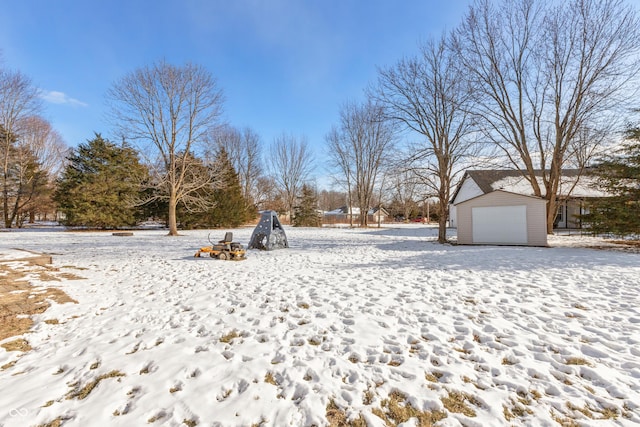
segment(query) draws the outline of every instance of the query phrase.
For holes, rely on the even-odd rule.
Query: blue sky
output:
[[[391,66],[404,56],[416,54],[418,42],[457,26],[471,0],[386,0],[114,0],[110,1],[76,0],[22,0],[3,3],[0,30],[0,50],[4,66],[27,74],[45,94],[44,115],[62,135],[69,147],[93,138],[94,131],[110,137],[111,129],[105,118],[105,92],[115,81],[132,71],[161,59],[176,65],[192,62],[204,66],[217,80],[225,95],[224,120],[237,127],[250,127],[260,135],[265,146],[282,133],[305,136],[321,157],[324,136],[337,121],[340,107],[345,101],[362,99],[364,87],[376,79],[377,67]]]

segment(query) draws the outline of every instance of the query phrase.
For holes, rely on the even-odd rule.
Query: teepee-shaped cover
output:
[[[250,249],[271,250],[275,249],[288,248],[288,242],[284,231],[275,211],[270,210],[262,213],[260,220],[253,232],[248,247]]]

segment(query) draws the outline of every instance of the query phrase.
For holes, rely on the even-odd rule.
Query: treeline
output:
[[[558,210],[558,197],[563,168],[573,168],[585,173],[596,164],[609,177],[615,162],[633,165],[634,138],[613,158],[602,157],[621,141],[624,120],[632,114],[640,70],[640,19],[637,9],[621,0],[575,0],[555,2],[532,0],[474,0],[457,27],[419,44],[417,53],[378,70],[377,79],[367,86],[363,101],[347,100],[339,109],[339,119],[324,137],[331,183],[343,197],[338,206],[356,207],[361,212],[383,206],[406,219],[415,214],[417,206],[434,206],[439,224],[438,242],[446,242],[449,201],[461,174],[468,168],[517,169],[531,186],[531,194],[547,200],[547,228],[551,233]],[[181,227],[223,227],[252,218],[258,209],[275,209],[296,225],[317,223],[317,209],[332,210],[325,203],[333,194],[318,191],[314,182],[315,158],[305,137],[281,134],[263,151],[258,134],[250,129],[238,129],[220,124],[224,95],[215,78],[204,67],[189,63],[179,66],[160,61],[128,73],[112,85],[106,95],[116,144],[98,136],[75,149],[65,162],[52,162],[61,153],[59,137],[41,117],[38,92],[24,75],[0,68],[0,154],[3,160],[2,209],[5,228],[18,225],[59,208],[67,224],[111,227],[131,224],[149,217],[165,220],[171,236]],[[626,215],[636,205],[626,199],[616,207],[584,218],[596,227],[620,211]],[[620,180],[610,183],[610,192],[631,197],[633,184],[625,190],[631,167]],[[359,215],[358,224],[367,227],[367,215]]]

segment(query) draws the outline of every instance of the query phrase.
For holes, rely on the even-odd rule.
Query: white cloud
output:
[[[43,91],[41,97],[43,99],[47,102],[58,104],[64,104],[76,107],[87,107],[88,104],[74,98],[70,97],[66,94],[62,92],[56,91]]]

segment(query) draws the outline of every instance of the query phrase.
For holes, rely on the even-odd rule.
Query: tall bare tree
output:
[[[177,235],[176,205],[180,202],[188,208],[203,209],[208,207],[201,190],[214,184],[215,174],[194,178],[189,170],[198,166],[191,161],[201,148],[197,145],[202,143],[210,129],[216,125],[222,109],[223,95],[212,75],[201,66],[188,63],[183,66],[175,66],[161,61],[152,65],[138,69],[116,82],[108,92],[108,98],[111,102],[111,114],[123,137],[136,142],[144,155],[154,155],[148,163],[160,165],[154,170],[157,184],[163,189],[162,196],[168,200],[168,217],[169,235]]]
[[[376,98],[385,104],[390,118],[399,122],[412,134],[418,136],[418,141],[409,147],[409,153],[406,163],[423,184],[429,187],[439,202],[439,223],[438,242],[443,243],[447,241],[446,230],[448,215],[448,204],[455,178],[460,171],[462,162],[473,154],[473,145],[469,136],[472,124],[468,112],[469,108],[469,92],[464,74],[457,64],[459,60],[452,50],[448,47],[447,38],[443,36],[437,40],[430,40],[421,45],[420,54],[416,57],[402,60],[393,67],[379,71],[378,84],[373,93]]]
[[[377,180],[380,176],[385,161],[389,159],[394,140],[394,130],[391,122],[386,119],[382,105],[369,100],[361,104],[350,102],[345,103],[340,112],[340,125],[329,133],[326,138],[333,163],[342,173],[347,185],[347,194],[354,192],[356,202],[360,212],[358,225],[367,227],[368,223],[368,212],[371,207]],[[353,204],[349,203],[349,210]]]
[[[48,121],[39,116],[31,116],[21,119],[20,127],[22,131],[18,143],[23,149],[25,153],[29,153],[37,163],[38,168],[42,173],[42,182],[38,182],[36,186],[29,186],[30,191],[22,194],[24,198],[21,210],[28,213],[29,222],[33,223],[37,214],[45,214],[53,212],[53,205],[52,194],[55,179],[62,170],[68,149],[61,136],[51,125]],[[22,158],[27,161],[27,156]]]
[[[255,131],[248,127],[241,130],[228,125],[215,128],[208,136],[208,138],[214,148],[224,147],[238,175],[243,193],[244,198],[250,203],[254,205],[262,198],[259,194],[258,180],[263,174],[263,168],[261,160],[262,150],[261,142],[259,136]]]
[[[21,122],[21,127],[23,130],[21,134],[21,140],[34,154],[40,163],[42,169],[54,178],[60,173],[64,166],[65,158],[68,152],[68,148],[61,135],[54,129],[49,121],[40,116],[31,116],[24,118]]]
[[[503,0],[496,7],[490,0],[477,0],[470,8],[455,37],[460,59],[474,88],[477,116],[482,124],[485,139],[501,149],[507,159],[530,182],[534,194],[548,200],[547,219],[548,232],[552,232],[562,168],[568,164],[586,164],[614,120],[615,109],[630,91],[629,81],[637,75],[640,63],[640,22],[635,11],[620,0],[573,0],[557,4],[528,0]]]
[[[353,180],[354,180],[352,155],[348,140],[345,136],[344,132],[338,127],[334,126],[325,138],[328,147],[329,159],[331,166],[337,170],[336,180],[339,185],[343,186],[346,192],[347,214],[349,221],[349,225],[353,228],[353,217],[352,213],[353,201]]]
[[[305,137],[297,137],[283,133],[283,134],[275,138],[270,148],[270,162],[271,174],[284,199],[286,208],[291,216],[293,215],[293,209],[299,196],[303,185],[307,180],[313,168],[313,162],[312,153],[309,148],[308,143]]]
[[[22,73],[0,68],[0,160],[2,164],[2,205],[4,226],[10,228],[15,218],[14,211],[10,205],[15,199],[15,188],[12,188],[12,174],[11,170],[12,164],[11,158],[16,152],[16,143],[23,130],[21,126],[22,119],[38,113],[41,107],[41,102],[39,96],[39,91],[32,83],[30,79]]]

